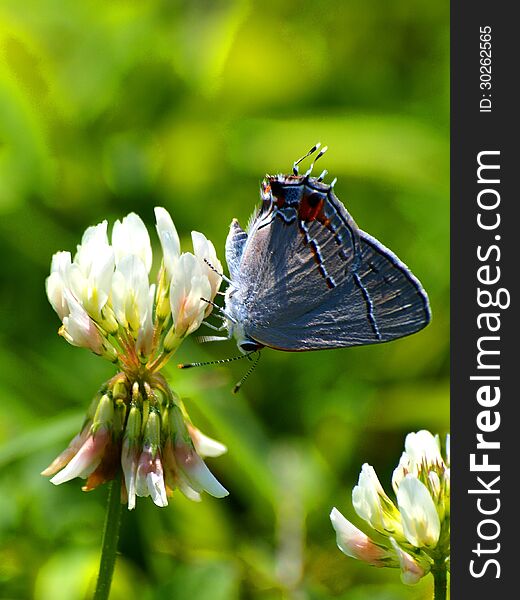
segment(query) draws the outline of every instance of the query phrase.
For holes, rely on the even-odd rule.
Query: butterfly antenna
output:
[[[214,307],[217,311],[227,319],[233,323],[236,323],[236,320],[227,313],[226,312],[223,308],[214,302],[205,298],[201,297],[200,299]]]
[[[328,146],[324,146],[317,155],[311,164],[309,168],[305,174],[305,177],[309,177],[313,169],[315,164],[325,153],[328,149]],[[326,175],[326,170],[325,173]],[[323,173],[322,174],[324,177]]]
[[[203,362],[183,363],[178,364],[177,367],[180,369],[186,369],[196,367],[215,365],[224,364],[238,360],[243,359],[247,357],[252,353],[247,354],[243,354],[238,356],[222,359],[210,361]]]
[[[253,363],[249,369],[245,374],[233,388],[233,393],[235,394],[239,392],[243,384],[254,371],[259,361],[261,354],[259,351],[255,351],[257,355]],[[248,356],[253,353],[250,353],[245,356]]]
[[[217,270],[205,257],[204,261],[211,270],[217,274],[225,281],[229,284],[232,284],[231,280],[222,273]]]
[[[315,152],[321,147],[321,143],[319,142],[318,142],[303,156],[299,159],[293,163],[293,172],[294,176],[299,174],[298,165],[306,158],[311,155]]]

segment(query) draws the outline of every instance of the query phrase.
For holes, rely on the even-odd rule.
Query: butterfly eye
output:
[[[253,352],[258,350],[262,348],[263,346],[253,340],[249,339],[245,339],[238,344],[239,349],[244,352],[247,353]]]

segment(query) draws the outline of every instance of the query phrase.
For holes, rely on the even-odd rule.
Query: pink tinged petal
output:
[[[413,475],[407,475],[400,484],[397,494],[397,499],[402,521],[404,533],[409,543],[416,547],[420,547],[427,546],[432,547],[436,545],[439,539],[440,531],[440,522],[438,514],[430,493],[424,484]]]
[[[191,487],[198,492],[204,490],[214,497],[221,498],[226,496],[230,493],[222,486],[211,472],[204,462],[197,454],[195,450],[187,444],[181,443],[177,443],[174,450],[177,464],[186,477]]]
[[[45,470],[41,472],[41,475],[46,476],[52,476],[69,463],[72,458],[76,455],[90,433],[90,426],[85,426],[82,431],[75,436],[64,451],[59,455],[54,460]]]
[[[103,354],[103,339],[98,329],[95,324],[84,309],[69,292],[65,296],[70,309],[70,314],[63,319],[63,326],[60,330],[60,333],[71,345],[88,348],[97,354]]]
[[[138,460],[139,456],[137,447],[132,442],[125,438],[122,445],[121,462],[124,476],[128,499],[128,509],[131,510],[135,508],[136,494],[136,481]]]
[[[85,478],[95,471],[99,465],[106,447],[110,440],[111,433],[106,428],[99,428],[97,432],[89,435],[77,453],[66,466],[50,480],[53,484],[58,485],[78,477]]]
[[[163,253],[163,261],[169,281],[172,277],[176,262],[180,255],[180,244],[179,237],[170,214],[163,207],[157,207],[154,209],[156,217],[156,227]]]
[[[140,497],[146,497],[150,495],[146,478],[148,473],[152,470],[152,459],[151,450],[149,447],[145,447],[142,451],[139,458],[136,474],[136,495]]]
[[[371,539],[349,521],[334,507],[330,514],[331,523],[336,533],[338,546],[341,551],[348,556],[368,563],[374,566],[385,566],[384,559],[388,557],[388,553],[383,549],[375,544]]]
[[[203,457],[217,457],[222,455],[227,452],[227,447],[223,444],[205,435],[201,431],[190,424],[188,424],[188,429],[196,450],[199,455]]]
[[[116,266],[120,263],[123,258],[130,255],[134,255],[141,259],[146,269],[148,275],[152,264],[152,251],[148,232],[141,218],[136,213],[130,213],[120,221],[116,221],[113,228],[112,237],[112,246],[114,251]]]
[[[409,585],[414,585],[418,583],[421,578],[425,576],[428,573],[416,562],[412,556],[400,548],[394,539],[390,538],[393,547],[397,555],[401,569],[401,579],[404,584]]]
[[[168,506],[167,497],[165,488],[162,464],[158,452],[154,458],[150,446],[145,446],[140,456],[137,470],[136,485],[136,492],[137,496],[144,497],[151,496],[156,505],[161,507]]]
[[[201,498],[200,494],[192,488],[184,474],[179,469],[176,462],[172,441],[168,439],[165,444],[162,451],[163,465],[165,473],[165,480],[167,484],[172,490],[178,488],[186,498],[193,501],[200,502]]]

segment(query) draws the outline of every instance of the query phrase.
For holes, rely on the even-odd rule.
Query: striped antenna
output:
[[[201,297],[200,300],[205,302],[209,304],[215,308],[218,312],[219,314],[224,316],[227,319],[233,323],[236,323],[236,320],[227,313],[226,312],[223,308],[214,302],[205,298]]]
[[[222,273],[217,270],[208,260],[207,258],[203,258],[204,261],[210,269],[222,278],[226,283],[231,284],[231,280]]]
[[[303,156],[299,159],[293,163],[293,172],[294,176],[299,174],[298,165],[306,158],[311,155],[315,152],[321,147],[321,143],[319,142],[318,142]]]
[[[324,146],[320,151],[316,157],[311,164],[309,168],[305,174],[305,177],[309,177],[313,169],[315,164],[325,153],[328,149],[328,146]]]
[[[246,373],[233,388],[233,393],[235,394],[239,392],[243,384],[253,372],[255,369],[259,361],[261,354],[258,350],[257,352],[256,350],[257,356],[254,361],[250,368]],[[253,353],[249,353],[249,354],[245,356],[248,356]]]
[[[180,369],[185,369],[204,366],[224,364],[245,358],[249,356],[252,352],[250,353],[228,358],[210,361],[203,362],[183,363],[176,365]]]

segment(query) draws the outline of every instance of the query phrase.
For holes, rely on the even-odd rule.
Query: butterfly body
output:
[[[234,336],[241,351],[247,353],[265,346],[286,351],[301,351],[327,349],[384,342],[411,334],[425,327],[430,319],[428,298],[420,283],[397,256],[368,234],[359,229],[331,186],[317,178],[296,174],[268,176],[262,184],[261,194],[262,204],[244,231],[235,219],[231,224],[226,243],[226,257],[231,281],[225,296],[226,325],[230,336]]]

